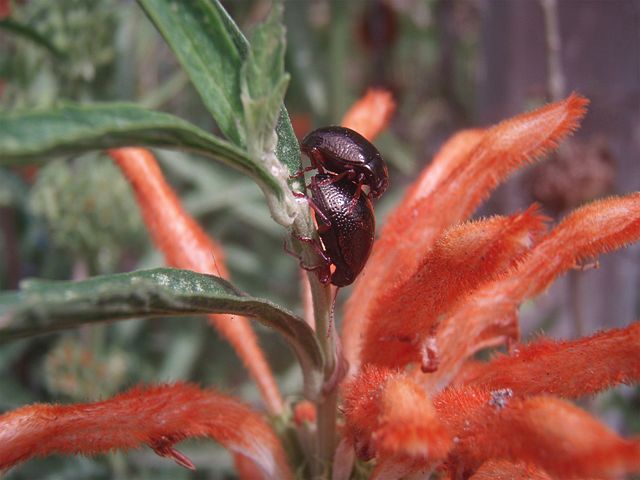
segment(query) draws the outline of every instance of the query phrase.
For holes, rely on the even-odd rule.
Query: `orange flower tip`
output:
[[[295,405],[293,413],[293,418],[294,422],[297,426],[301,426],[305,423],[315,423],[316,419],[316,408],[314,404],[307,400],[304,400]]]
[[[578,118],[582,118],[586,114],[588,105],[589,105],[590,101],[586,98],[575,92],[572,92],[566,100],[567,109],[573,117]]]
[[[153,447],[154,451],[159,455],[173,460],[179,465],[187,469],[194,471],[196,470],[194,463],[184,454],[180,452],[172,446],[160,446],[158,447]]]
[[[369,140],[373,140],[377,136],[386,128],[391,119],[396,107],[392,94],[386,90],[378,88],[370,88],[364,96],[353,105],[345,115],[341,123],[342,126],[353,129]]]
[[[569,132],[575,131],[579,126],[580,122],[587,112],[587,108],[590,102],[588,99],[574,92],[573,91],[566,99],[554,104],[550,104],[550,108],[559,104],[563,104],[567,112],[566,117],[567,119],[563,126],[562,130]]]

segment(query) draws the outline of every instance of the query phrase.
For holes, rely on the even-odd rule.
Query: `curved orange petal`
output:
[[[640,442],[623,439],[586,412],[565,401],[551,397],[515,398],[510,390],[489,391],[482,389],[465,388],[461,389],[448,389],[437,396],[434,402],[441,420],[455,435],[454,447],[446,463],[455,478],[468,475],[480,467],[487,460],[500,458],[516,462],[521,461],[538,465],[551,475],[561,478],[576,477],[600,477],[613,478],[640,470]]]
[[[372,442],[372,434],[378,426],[378,420],[380,413],[379,397],[388,379],[401,375],[396,371],[367,364],[358,374],[343,387],[343,403],[342,407],[345,415],[345,423],[344,436],[354,447],[358,458],[369,459],[375,455],[375,448]]]
[[[503,388],[509,388],[519,395],[531,395],[545,393],[552,394],[567,398],[573,398],[596,393],[621,383],[630,384],[640,382],[640,323],[635,323],[625,328],[610,330],[598,333],[590,337],[567,341],[558,341],[542,338],[529,345],[519,345],[512,348],[510,355],[500,355],[489,362],[476,366],[465,378],[465,384],[493,390]]]
[[[378,88],[372,88],[367,91],[365,95],[354,104],[345,115],[342,120],[341,125],[356,131],[366,138],[371,141],[381,133],[388,125],[395,110],[396,105],[392,95],[389,91]]]
[[[167,264],[173,267],[187,269],[228,278],[229,274],[225,265],[223,252],[220,246],[208,237],[201,227],[183,208],[176,194],[166,182],[152,153],[148,150],[140,148],[121,148],[108,151],[132,185],[146,225],[157,248],[163,252]],[[279,390],[271,371],[258,344],[258,340],[247,319],[241,316],[216,314],[208,316],[209,320],[234,348],[260,389],[267,406],[272,413],[278,414],[282,411],[283,405]]]
[[[430,164],[425,167],[417,180],[413,182],[407,191],[401,203],[391,215],[387,224],[390,225],[408,214],[418,201],[429,196],[437,189],[441,188],[454,172],[459,171],[468,160],[486,133],[486,129],[467,129],[457,132],[442,145]]]
[[[480,136],[476,133],[455,137],[456,145],[443,148],[442,155],[451,155],[442,164],[439,181],[430,184],[423,179],[419,183],[426,184],[427,193],[422,193],[416,188],[412,188],[383,230],[380,239],[375,243],[369,262],[360,276],[347,307],[344,321],[343,342],[347,358],[353,366],[357,366],[361,334],[370,317],[373,301],[385,287],[412,275],[424,254],[447,227],[465,219],[490,192],[513,171],[541,156],[576,128],[585,111],[588,100],[574,94],[562,101],[550,104],[535,111],[512,118],[482,132]]]
[[[4,470],[34,457],[55,454],[78,454],[91,455],[108,452],[115,449],[126,450],[147,445],[161,455],[170,457],[184,466],[192,466],[189,460],[173,448],[174,444],[191,437],[208,437],[217,441],[230,450],[248,457],[259,467],[267,479],[293,478],[277,436],[260,415],[235,399],[188,384],[177,384],[133,389],[105,401],[84,404],[56,405],[37,404],[20,408],[0,416],[0,469]]]
[[[549,475],[537,466],[521,462],[512,462],[505,460],[488,460],[471,476],[469,480],[554,480]]]
[[[412,461],[416,467],[419,463],[423,468],[439,463],[447,454],[452,444],[452,438],[446,428],[441,424],[436,415],[436,411],[430,399],[423,389],[406,377],[390,378],[381,393],[380,400],[381,414],[379,420],[379,425],[374,434],[373,438],[375,442],[378,457],[382,462],[387,458]]]
[[[405,281],[390,286],[375,301],[364,337],[361,358],[362,363],[373,363],[390,367],[401,367],[411,362],[420,362],[424,371],[437,368],[437,351],[428,347],[429,340],[434,338],[438,319],[442,317],[456,301],[463,298],[485,281],[496,278],[515,265],[544,232],[544,218],[535,206],[524,212],[508,217],[494,217],[449,228],[438,240],[432,249],[426,252],[415,274]]]
[[[506,277],[486,284],[471,294],[466,301],[458,303],[451,313],[442,323],[436,335],[436,341],[440,354],[440,367],[437,372],[424,377],[424,382],[432,390],[441,388],[450,382],[465,359],[479,349],[491,344],[492,340],[486,332],[491,332],[495,339],[502,340],[504,329],[510,329],[518,307],[524,300],[540,293],[557,277],[576,265],[582,259],[592,257],[640,239],[640,192],[626,196],[601,200],[578,209],[568,216],[530,251],[529,255]]]
[[[368,365],[344,388],[345,437],[355,448],[356,453],[360,458],[367,459],[375,456],[380,464],[385,466],[383,470],[402,468],[409,471],[415,471],[430,468],[444,459],[451,445],[451,438],[448,432],[439,421],[430,399],[423,389],[399,372]]]
[[[262,470],[248,457],[241,454],[237,453],[233,455],[235,468],[238,479],[243,480],[265,480],[265,478],[269,478],[264,476]]]

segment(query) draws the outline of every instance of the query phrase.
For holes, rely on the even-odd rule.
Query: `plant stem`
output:
[[[335,360],[336,356],[335,328],[332,324],[332,295],[330,287],[321,284],[313,272],[309,272],[309,279],[311,287],[317,339],[325,356],[325,382],[332,377],[336,366]],[[319,479],[328,478],[335,448],[337,408],[337,390],[333,388],[316,403],[317,411],[317,445],[313,471],[314,477]]]
[[[315,321],[315,332],[317,341],[324,356],[325,363],[323,375],[325,389],[319,392],[315,400],[317,413],[317,439],[314,458],[311,459],[313,477],[318,480],[329,478],[336,444],[337,394],[336,368],[340,368],[340,363],[336,361],[339,353],[337,349],[337,336],[333,324],[332,311],[333,297],[331,287],[320,282],[315,272],[309,270],[308,275],[311,291]],[[291,215],[293,219],[291,226],[294,250],[299,254],[304,265],[318,265],[322,260],[312,246],[307,242],[303,242],[295,238],[313,238],[318,239],[315,225],[311,217],[308,205],[296,201],[293,195],[285,195],[284,199],[279,201],[275,199],[277,208],[275,218]]]

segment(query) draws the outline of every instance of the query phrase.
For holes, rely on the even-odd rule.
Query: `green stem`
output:
[[[332,325],[332,304],[333,298],[331,286],[320,283],[315,272],[310,271],[308,275],[311,289],[315,321],[315,328],[316,338],[324,355],[325,365],[323,374],[325,386],[330,390],[326,392],[319,392],[315,399],[317,411],[317,438],[315,454],[311,461],[313,477],[317,479],[324,479],[329,478],[336,444],[337,390],[333,377],[337,366],[337,338],[334,325]],[[308,205],[299,203],[284,187],[285,195],[281,200],[273,198],[275,208],[271,208],[274,218],[286,219],[289,215],[293,220],[290,225],[291,231],[295,234],[292,238],[300,237],[307,238],[318,238],[315,226],[311,218]],[[318,265],[322,260],[312,246],[307,242],[295,240],[292,243],[295,251],[301,256],[301,261],[307,265]]]
[[[336,439],[337,397],[337,389],[332,387],[332,390],[325,395],[316,403],[317,411],[317,449],[313,472],[316,479],[329,478],[335,449]],[[329,286],[321,284],[314,273],[309,273],[315,318],[316,336],[325,356],[325,382],[332,377],[336,366],[335,358],[336,358],[335,326],[331,324],[332,320],[332,292]]]

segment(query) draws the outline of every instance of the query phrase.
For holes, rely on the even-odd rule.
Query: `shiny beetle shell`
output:
[[[365,266],[372,249],[375,233],[375,219],[372,203],[366,195],[361,194],[356,198],[358,185],[347,179],[329,182],[333,176],[317,174],[310,186],[313,202],[322,215],[315,215],[318,226],[318,232],[323,244],[325,253],[335,267],[335,271],[331,274],[330,283],[340,287],[346,286],[352,283]],[[322,218],[323,214],[326,220]]]
[[[370,196],[377,199],[388,188],[388,171],[385,162],[377,149],[365,138],[353,130],[344,127],[330,126],[317,129],[308,134],[303,140],[301,146],[302,151],[310,158],[313,165],[322,174],[324,169],[335,174],[346,173],[349,178],[359,184],[366,185],[370,188]]]

